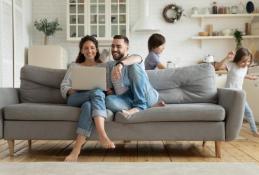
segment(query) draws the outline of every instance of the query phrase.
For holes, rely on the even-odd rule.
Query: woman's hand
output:
[[[77,91],[71,88],[70,90],[69,88],[68,95],[71,95],[77,92]]]

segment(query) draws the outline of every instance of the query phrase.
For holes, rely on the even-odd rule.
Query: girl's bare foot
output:
[[[134,114],[135,113],[139,112],[140,110],[137,108],[131,108],[133,109],[126,110],[122,110],[122,114],[123,112],[126,116],[130,116]]]
[[[115,149],[115,144],[107,137],[103,137],[99,139],[100,141],[100,143],[104,148],[109,149]]]
[[[259,133],[257,132],[253,132],[253,136],[255,137],[259,137]]]
[[[162,100],[160,101],[153,106],[151,107],[164,107],[166,105],[165,101]]]

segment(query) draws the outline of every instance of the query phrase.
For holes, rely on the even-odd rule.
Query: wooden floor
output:
[[[125,144],[122,142],[116,142],[116,150],[103,150],[98,143],[94,141],[87,142],[82,151],[79,161],[82,162],[144,162],[148,161],[163,162],[255,162],[259,165],[259,139],[252,136],[246,123],[242,128],[240,136],[244,138],[229,142],[224,142],[222,145],[222,159],[215,158],[214,147],[214,142],[207,142],[205,148],[202,147],[202,142],[196,142],[154,141],[132,141]],[[8,154],[8,147],[5,140],[0,140],[0,162],[27,162],[50,161],[63,161],[66,155],[68,155],[72,148],[73,142],[71,141],[40,141],[32,140],[32,150],[28,149],[28,141],[16,141],[15,146],[15,154],[13,158],[10,158]]]

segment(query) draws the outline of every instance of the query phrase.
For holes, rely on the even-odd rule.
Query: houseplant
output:
[[[240,48],[241,47],[242,47],[243,33],[240,31],[236,29],[234,33],[233,32],[234,39],[235,37],[236,46],[236,50]]]
[[[63,29],[60,26],[60,25],[57,19],[56,19],[53,21],[48,21],[48,19],[47,18],[43,18],[38,21],[36,20],[34,23],[34,25],[38,31],[43,32],[45,36],[44,37],[44,45],[46,45],[48,40],[48,37],[55,34],[56,31],[60,31]]]

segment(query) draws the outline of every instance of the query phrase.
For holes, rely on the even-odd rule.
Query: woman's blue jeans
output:
[[[69,96],[68,99],[67,104],[70,106],[77,107],[81,107],[81,111],[77,128],[77,134],[83,135],[88,138],[91,134],[92,130],[94,127],[94,123],[93,118],[97,116],[102,117],[106,119],[107,117],[105,102],[105,95],[103,91],[99,89],[93,89],[95,90],[83,91],[79,91]]]

